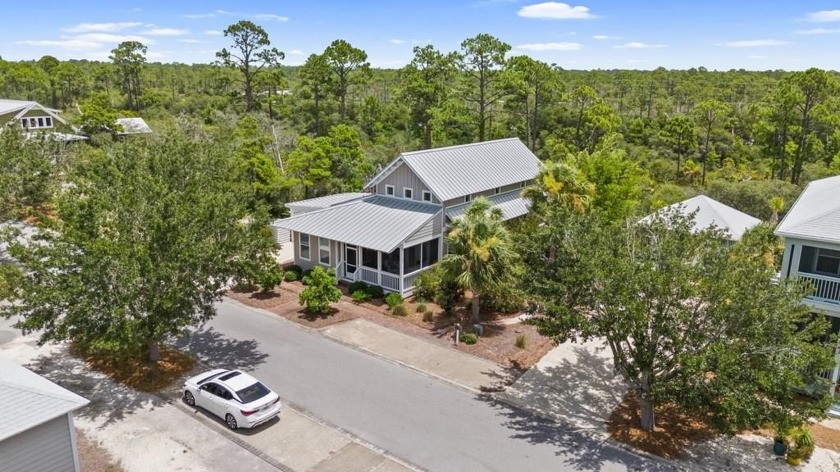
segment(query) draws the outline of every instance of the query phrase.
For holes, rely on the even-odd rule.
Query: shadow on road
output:
[[[211,328],[195,331],[186,337],[178,339],[174,344],[177,348],[194,355],[204,365],[216,368],[251,370],[255,367],[266,362],[268,355],[259,350],[259,343],[255,340],[240,340],[229,338]]]

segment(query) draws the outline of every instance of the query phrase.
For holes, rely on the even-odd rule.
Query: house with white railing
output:
[[[540,160],[518,139],[512,138],[465,145],[402,153],[368,182],[360,193],[339,194],[288,203],[292,216],[271,223],[280,244],[288,242],[294,246],[294,262],[305,270],[319,265],[335,269],[339,281],[363,281],[406,296],[411,294],[416,276],[434,265],[446,252],[444,235],[449,223],[463,216],[472,199],[481,196],[487,198],[492,206],[500,208],[506,220],[525,215],[529,209],[529,202],[520,195],[522,188],[532,182],[540,171]]]
[[[812,288],[802,301],[815,313],[827,316],[831,324],[831,333],[840,333],[840,175],[811,182],[802,193],[776,228],[775,234],[784,237],[785,249],[780,276],[784,278],[795,279],[807,282]],[[825,374],[833,386],[835,397],[835,403],[830,412],[840,415],[840,373],[840,355],[836,355],[837,364],[833,371]]]

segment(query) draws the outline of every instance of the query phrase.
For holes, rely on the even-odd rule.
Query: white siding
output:
[[[73,445],[67,414],[6,439],[0,443],[0,470],[19,472],[76,472]]]

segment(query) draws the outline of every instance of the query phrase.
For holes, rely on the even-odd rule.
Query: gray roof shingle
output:
[[[363,199],[283,219],[276,220],[271,224],[276,228],[299,232],[385,252],[390,252],[433,217],[440,212],[441,206],[418,201],[382,196],[372,196]]]
[[[0,405],[0,441],[82,407],[90,403],[86,399],[69,391],[34,373],[10,360],[0,357],[0,397],[3,401]]]
[[[776,235],[830,243],[840,244],[840,175],[812,181],[802,192],[788,212],[784,219],[780,222],[775,231]]]

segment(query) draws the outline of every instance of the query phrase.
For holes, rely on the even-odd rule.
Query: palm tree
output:
[[[454,222],[447,236],[448,254],[440,261],[440,266],[446,279],[455,281],[461,288],[472,293],[470,322],[474,324],[479,322],[479,302],[481,294],[493,288],[500,287],[511,282],[516,255],[512,249],[508,233],[502,222],[502,213],[499,208],[491,208],[488,199],[480,197],[475,199],[462,218]]]
[[[536,210],[545,205],[551,206],[561,204],[578,214],[583,214],[591,203],[595,190],[594,185],[588,181],[581,171],[572,165],[562,162],[555,162],[549,161],[544,163],[534,185],[525,188],[522,193],[523,197],[530,199]]]

